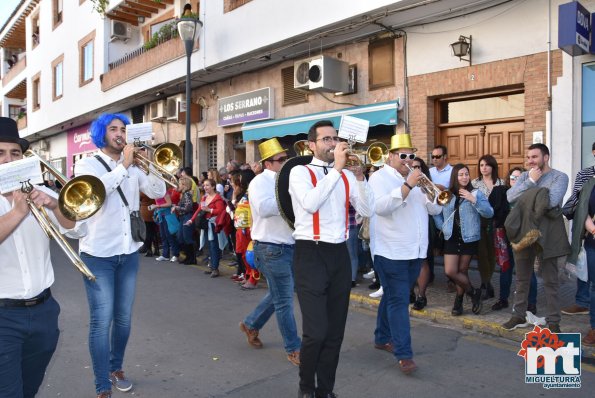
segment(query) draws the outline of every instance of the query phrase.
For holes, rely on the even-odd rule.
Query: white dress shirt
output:
[[[270,243],[283,244],[294,244],[294,239],[292,235],[292,230],[282,217],[281,217],[275,194],[275,183],[276,173],[269,169],[265,169],[250,182],[248,191],[249,195],[249,202],[252,215],[252,219],[251,236],[253,240]]]
[[[409,260],[427,257],[429,220],[428,214],[439,214],[443,208],[429,201],[426,196],[418,186],[414,187],[403,201],[402,186],[405,182],[405,178],[395,169],[386,164],[379,170],[372,174],[369,183],[375,197],[374,212],[370,222],[370,246],[372,255],[379,255],[392,260]]]
[[[430,169],[430,175],[433,183],[436,184],[442,185],[448,189],[450,185],[450,181],[452,170],[452,166],[448,163],[442,170],[438,170],[435,166]]]
[[[292,198],[292,205],[295,217],[295,230],[293,235],[296,240],[313,240],[313,214],[319,210],[320,241],[331,243],[343,243],[346,239],[346,228],[345,187],[340,173],[330,165],[314,157],[311,163],[308,167],[316,174],[317,183],[316,187],[313,186],[310,174],[305,166],[296,166],[291,169],[289,181],[289,192]],[[372,208],[374,200],[373,195],[366,181],[357,181],[353,173],[348,170],[342,170],[348,179],[349,187],[349,200],[351,204],[361,216],[369,218],[372,214]],[[329,174],[324,174],[324,167]]]
[[[0,243],[0,298],[17,299],[27,299],[35,297],[53,284],[54,276],[50,255],[50,241],[33,215],[29,213],[6,239]],[[78,234],[71,230],[64,229],[59,223],[51,210],[46,209],[48,216],[61,233],[69,231],[68,235],[73,238],[80,238],[86,231],[86,227],[80,225],[77,230]],[[13,208],[13,204],[0,194],[0,216],[5,215]],[[57,197],[56,193],[45,187],[37,186],[35,188],[55,198]]]
[[[106,189],[106,199],[100,210],[91,217],[84,221],[88,226],[88,233],[80,242],[79,250],[93,256],[100,257],[109,257],[121,254],[129,254],[138,250],[142,243],[132,240],[129,211],[139,211],[140,203],[140,190],[150,198],[155,199],[165,197],[166,187],[163,181],[151,173],[147,175],[137,167],[131,166],[127,169],[122,165],[123,155],[117,162],[99,150],[98,154],[113,171],[108,172],[104,166],[94,157],[83,158],[75,164],[75,175],[93,175],[101,179]],[[117,189],[120,186],[131,209],[125,206]]]

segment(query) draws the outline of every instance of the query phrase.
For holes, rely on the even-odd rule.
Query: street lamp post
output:
[[[188,16],[183,16],[177,21],[177,26],[180,37],[184,42],[185,46],[187,62],[186,81],[186,103],[185,138],[185,151],[184,162],[185,166],[192,167],[193,160],[192,155],[192,147],[190,127],[191,121],[191,117],[190,113],[191,109],[191,56],[196,36],[197,38],[203,25],[201,21],[196,18]]]

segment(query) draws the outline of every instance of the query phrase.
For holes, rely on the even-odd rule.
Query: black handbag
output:
[[[146,225],[144,221],[141,217],[139,211],[130,211],[129,214],[130,216],[131,234],[132,239],[137,242],[144,242],[146,238]],[[117,190],[125,206],[129,209],[129,205],[123,193],[122,189],[118,185]],[[99,155],[95,155],[95,157],[109,172],[113,171],[111,169]]]
[[[561,210],[563,215],[569,220],[572,220],[574,216],[575,211],[578,204],[578,197],[576,197],[575,200],[568,199],[567,201],[563,206]]]

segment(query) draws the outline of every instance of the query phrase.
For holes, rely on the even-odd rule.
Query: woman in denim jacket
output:
[[[471,184],[468,166],[461,164],[456,164],[451,171],[450,190],[453,195],[453,199],[443,207],[442,213],[433,216],[438,230],[442,231],[445,240],[444,253],[445,274],[456,283],[457,293],[452,311],[452,316],[460,316],[463,311],[462,304],[465,292],[472,300],[472,312],[476,314],[480,313],[482,305],[481,298],[481,289],[473,287],[468,276],[468,269],[472,256],[477,254],[480,237],[480,217],[493,218],[493,210],[484,194],[478,190],[474,190]]]

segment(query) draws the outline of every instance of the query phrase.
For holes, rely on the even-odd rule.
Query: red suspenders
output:
[[[345,187],[345,192],[346,196],[345,201],[345,230],[346,238],[350,237],[349,236],[349,184],[345,173],[341,172],[341,176]],[[319,211],[317,210],[313,215],[313,237],[314,241],[320,240],[320,228]],[[316,187],[317,179],[315,173],[307,166],[305,166],[310,174],[311,180],[314,187]]]

